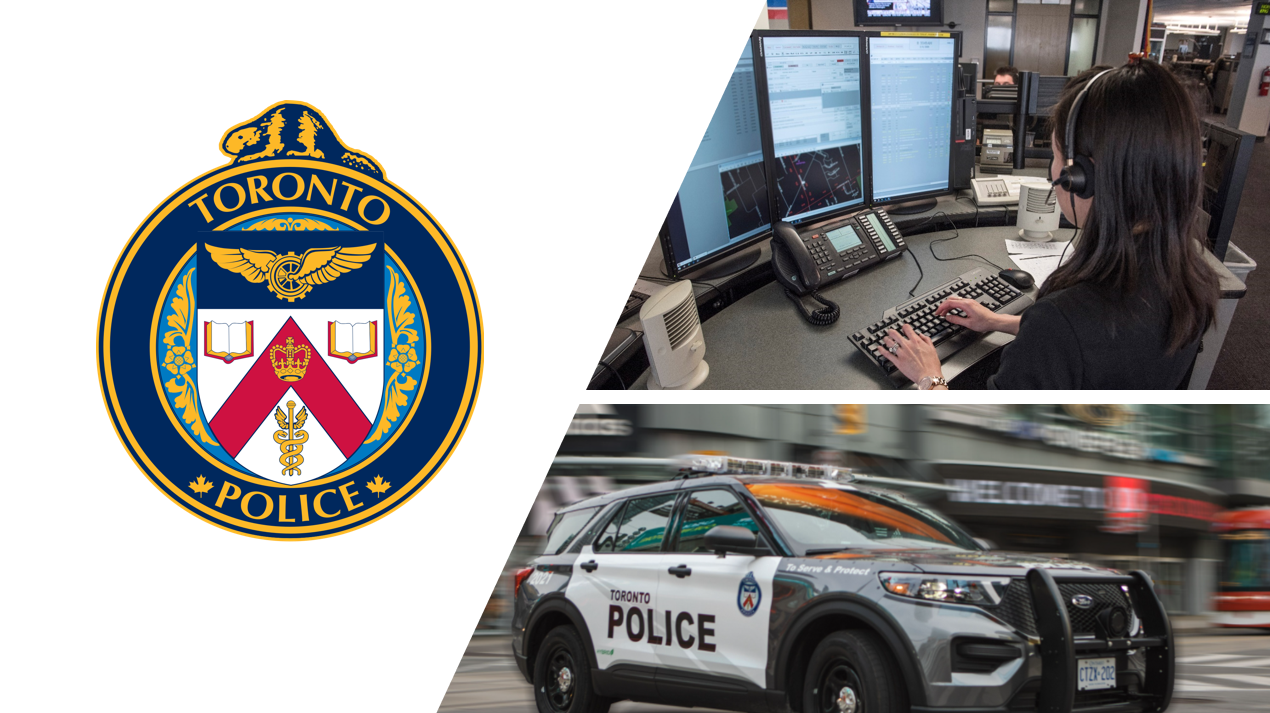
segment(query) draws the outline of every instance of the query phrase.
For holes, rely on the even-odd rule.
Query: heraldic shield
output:
[[[385,360],[382,331],[394,276],[401,267],[387,266],[381,232],[340,235],[360,245],[328,245],[335,236],[329,232],[245,231],[207,234],[199,246],[196,261],[202,267],[196,280],[197,386],[210,432],[228,458],[250,473],[279,483],[294,484],[309,481],[355,463],[379,413],[387,379],[396,374],[386,363],[414,373],[423,342],[404,343],[406,361]]]
[[[107,287],[99,335],[99,362],[105,398],[122,441],[138,465],[167,496],[201,518],[242,534],[275,539],[321,538],[361,526],[393,510],[425,485],[455,449],[474,407],[483,360],[480,314],[466,266],[441,226],[406,192],[388,181],[378,160],[345,144],[315,106],[284,101],[222,135],[220,150],[231,162],[188,182],[157,208],[128,243]]]

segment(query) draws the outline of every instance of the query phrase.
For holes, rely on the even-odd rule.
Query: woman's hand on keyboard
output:
[[[978,332],[1001,331],[1017,334],[1018,316],[998,315],[975,300],[957,296],[950,296],[936,308],[936,314],[943,316],[951,323]]]
[[[909,324],[904,323],[902,335],[894,329],[887,329],[883,344],[882,356],[894,363],[901,373],[915,383],[926,376],[942,376],[941,365],[936,349],[930,338],[923,334],[917,333]],[[894,352],[889,351],[894,348]]]

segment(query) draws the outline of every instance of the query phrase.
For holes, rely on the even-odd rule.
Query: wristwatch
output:
[[[918,381],[917,385],[919,390],[930,390],[937,386],[942,386],[947,388],[948,384],[945,378],[941,376],[924,376]]]

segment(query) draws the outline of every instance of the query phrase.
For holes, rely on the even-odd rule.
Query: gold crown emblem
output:
[[[306,370],[313,351],[306,345],[295,346],[293,337],[287,337],[284,345],[272,345],[269,350],[269,358],[276,375],[281,380],[290,382],[302,380]]]

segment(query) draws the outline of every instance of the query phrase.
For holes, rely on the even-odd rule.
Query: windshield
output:
[[[849,490],[818,484],[755,483],[746,486],[785,534],[807,553],[836,551],[851,548],[925,548],[936,547],[980,550],[971,536],[938,512],[898,495],[884,492]]]

